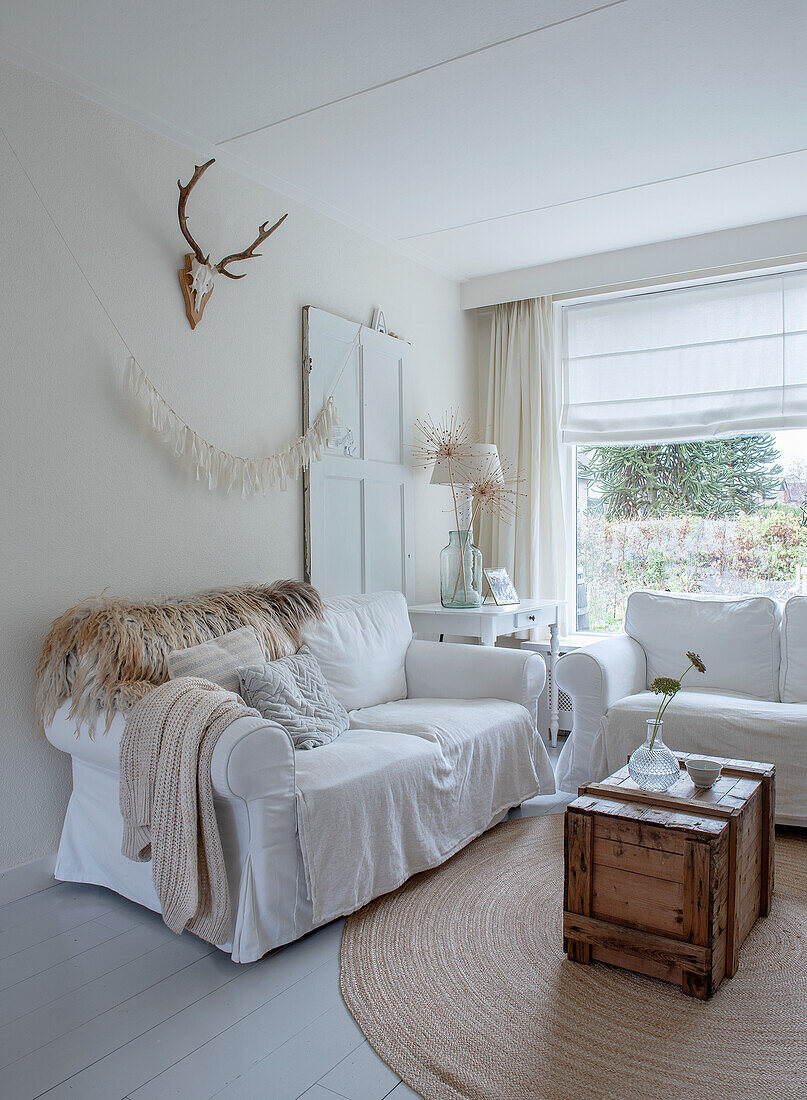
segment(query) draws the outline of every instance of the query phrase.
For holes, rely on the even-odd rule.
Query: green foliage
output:
[[[774,438],[769,433],[720,439],[656,445],[603,447],[580,453],[578,476],[598,484],[607,520],[636,519],[674,515],[720,518],[754,512],[781,487],[783,471],[776,463],[779,455]]]
[[[667,517],[639,520],[608,520],[604,516],[580,513],[578,527],[578,562],[585,577],[591,630],[622,630],[626,597],[638,587],[677,592],[698,592],[731,595],[754,593],[783,598],[796,589],[798,567],[807,566],[807,533],[798,508],[774,506],[734,519],[713,519],[693,516]]]

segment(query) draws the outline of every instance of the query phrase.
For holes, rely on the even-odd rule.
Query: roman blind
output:
[[[572,304],[563,309],[563,400],[561,420],[562,440],[567,443],[596,445],[642,443],[705,438],[807,426],[807,270]]]

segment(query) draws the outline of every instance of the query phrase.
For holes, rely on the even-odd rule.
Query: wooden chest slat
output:
[[[576,962],[600,961],[680,984],[685,993],[702,998],[710,996],[724,977],[736,973],[740,948],[756,919],[769,913],[773,882],[774,766],[752,762],[722,759],[723,776],[708,792],[696,789],[685,770],[671,789],[659,795],[636,788],[624,767],[602,783],[586,785],[566,810],[564,948]]]

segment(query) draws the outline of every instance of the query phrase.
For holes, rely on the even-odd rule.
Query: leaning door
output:
[[[404,440],[411,423],[407,400],[411,346],[403,341],[309,306],[303,310],[303,396],[304,430],[315,420],[332,388],[339,424],[319,461],[314,461],[304,478],[305,576],[326,596],[394,589],[413,597],[412,471]]]

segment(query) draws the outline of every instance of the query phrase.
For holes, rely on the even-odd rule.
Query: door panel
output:
[[[364,506],[364,485],[362,479],[325,475],[322,498],[324,511],[324,526],[328,533],[327,542],[323,547],[323,559],[321,563],[321,584],[323,591],[333,595],[332,590],[345,584],[347,592],[363,592],[364,564],[364,551],[361,536]]]
[[[372,410],[372,415],[367,418],[365,425],[365,454],[368,459],[397,464],[404,462],[403,446],[402,403],[401,397],[402,381],[401,362],[399,358],[381,354],[370,349],[363,349],[363,366],[365,410]]]
[[[365,483],[365,498],[366,524],[375,534],[367,543],[366,576],[367,591],[377,591],[390,589],[403,591],[405,587],[406,555],[405,486],[399,482],[381,482],[368,479]]]
[[[320,362],[336,365],[338,371],[348,353],[350,357],[334,393],[335,404],[339,411],[340,429],[329,442],[328,453],[347,454],[362,458],[364,449],[363,432],[363,411],[361,347],[351,347],[352,339],[348,342],[346,338],[335,339],[328,334],[324,334],[320,344]],[[329,380],[326,370],[318,380],[321,392],[317,403],[318,409],[322,407],[327,390],[332,384]]]

